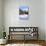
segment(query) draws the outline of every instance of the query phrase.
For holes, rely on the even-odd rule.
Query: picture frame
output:
[[[29,15],[29,7],[27,6],[20,6],[19,9],[19,18],[22,19],[28,19]]]

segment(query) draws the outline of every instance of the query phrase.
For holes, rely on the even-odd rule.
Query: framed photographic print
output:
[[[27,6],[20,6],[19,9],[19,18],[22,19],[28,19],[29,13],[29,7]]]

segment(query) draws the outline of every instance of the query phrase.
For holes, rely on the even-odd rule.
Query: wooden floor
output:
[[[27,44],[38,44],[44,46],[46,46],[46,42],[43,40],[8,40],[7,44],[3,45],[0,45],[0,46],[4,46],[8,44],[19,44],[17,43],[21,44],[19,43],[24,44],[22,43]]]
[[[30,44],[30,43],[33,44],[39,44],[45,46],[46,46],[46,42],[43,40],[12,40],[7,43],[19,43]]]

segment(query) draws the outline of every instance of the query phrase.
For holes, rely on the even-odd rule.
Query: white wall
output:
[[[45,41],[46,39],[46,0],[45,1]]]
[[[45,12],[44,7],[44,0],[5,0],[4,3],[4,18],[5,22],[4,20],[5,32],[6,30],[8,36],[9,32],[9,27],[11,26],[15,27],[13,26],[17,27],[15,26],[34,26],[39,27],[39,38],[41,39],[45,39],[45,18],[44,20],[45,16],[44,14],[45,14],[44,10]],[[29,6],[29,19],[27,20],[20,20],[19,17],[19,7],[25,5]],[[32,8],[32,9],[31,10],[31,8]],[[31,11],[32,11],[32,12],[31,13]]]
[[[2,32],[2,0],[0,0],[0,39],[2,36],[1,37]]]

